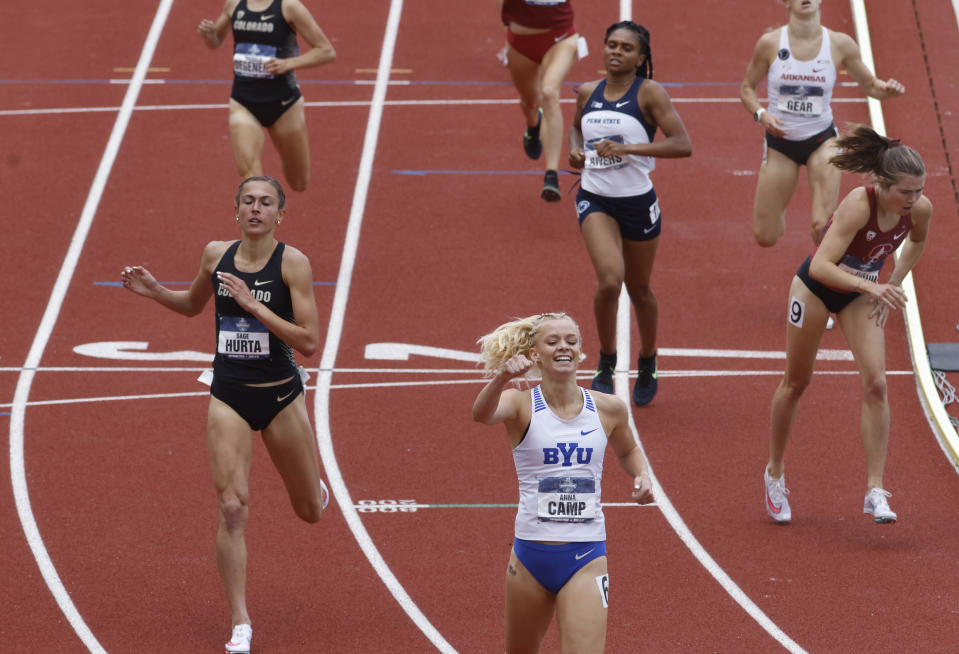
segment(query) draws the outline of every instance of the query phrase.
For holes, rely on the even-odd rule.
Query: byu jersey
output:
[[[646,122],[638,105],[638,89],[645,79],[638,77],[622,97],[615,101],[607,101],[604,96],[606,80],[601,81],[591,95],[582,110],[581,127],[584,143],[585,162],[581,180],[582,188],[589,192],[608,197],[627,197],[645,194],[654,187],[649,176],[655,166],[655,161],[652,157],[631,155],[604,157],[598,155],[595,145],[598,141],[607,140],[627,144],[647,144],[652,142],[656,128]]]
[[[545,401],[540,385],[531,390],[532,416],[526,435],[512,452],[519,485],[519,506],[515,522],[515,537],[526,540],[576,542],[606,540],[605,523],[601,505],[601,489],[602,467],[607,438],[590,392],[583,388],[584,404],[580,414],[571,420],[564,420],[555,415]]]
[[[826,27],[822,27],[822,44],[819,52],[812,60],[802,61],[795,59],[789,46],[788,27],[784,26],[781,30],[779,50],[776,58],[770,66],[767,74],[768,96],[768,111],[782,122],[788,140],[795,141],[805,140],[828,129],[833,123],[831,104],[832,91],[837,77],[837,71],[832,59],[829,33]]]

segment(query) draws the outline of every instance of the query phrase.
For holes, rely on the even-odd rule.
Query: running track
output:
[[[592,274],[576,228],[571,199],[550,207],[537,200],[538,170],[521,156],[515,98],[494,56],[503,43],[492,3],[471,3],[454,28],[443,1],[391,3],[361,0],[311,8],[339,52],[334,65],[302,75],[314,156],[314,182],[306,193],[293,196],[281,236],[312,257],[326,345],[308,397],[337,502],[319,528],[297,523],[261,447],[254,462],[249,589],[259,652],[501,651],[502,574],[510,543],[515,484],[501,432],[468,420],[479,377],[468,357],[478,336],[511,316],[561,308],[580,319],[586,344],[596,343],[591,318]],[[210,53],[193,33],[198,19],[218,12],[219,3],[173,3],[158,36],[145,85],[129,84],[159,5],[91,0],[81,9],[41,0],[23,8],[23,23],[5,39],[21,55],[0,81],[3,187],[7,196],[6,308],[0,338],[0,419],[9,425],[11,482],[1,492],[3,651],[31,652],[64,647],[94,651],[217,651],[229,627],[213,559],[216,506],[208,479],[203,433],[206,399],[195,379],[211,349],[209,315],[186,321],[110,286],[123,264],[144,263],[164,281],[191,280],[204,242],[231,234],[231,190],[236,183],[226,131],[229,49]],[[608,646],[610,652],[953,651],[959,636],[954,467],[936,442],[918,399],[902,321],[887,328],[893,430],[886,478],[901,522],[880,529],[859,512],[863,463],[857,432],[858,387],[851,361],[824,361],[804,401],[789,463],[795,523],[784,529],[768,524],[759,501],[759,474],[765,458],[767,410],[782,359],[711,356],[699,350],[781,351],[786,287],[808,246],[806,186],[789,209],[789,233],[774,250],[752,245],[749,219],[760,138],[738,101],[738,85],[757,35],[784,18],[781,7],[733,3],[646,3],[631,10],[651,31],[657,80],[666,82],[695,144],[691,160],[660,162],[655,177],[666,219],[655,279],[660,303],[661,391],[652,407],[633,413],[663,494],[659,508],[609,507],[611,592]],[[956,341],[956,177],[959,91],[950,63],[959,59],[956,15],[948,0],[867,1],[877,71],[904,81],[907,97],[883,105],[887,132],[918,148],[930,169],[926,190],[936,207],[932,238],[914,277],[927,342]],[[577,22],[593,53],[571,72],[569,86],[598,76],[602,30],[622,11],[615,0],[580,3]],[[852,89],[837,92],[840,121],[867,121],[866,106]],[[824,24],[853,33],[851,8],[839,1],[824,6]],[[610,460],[606,502],[627,502],[630,486]],[[145,341],[154,361],[104,348],[78,345]],[[123,133],[115,129],[128,88],[137,107]],[[674,528],[677,515],[698,544],[688,548]],[[828,333],[822,348],[845,350],[840,333]],[[103,167],[111,133],[117,136],[113,166]]]

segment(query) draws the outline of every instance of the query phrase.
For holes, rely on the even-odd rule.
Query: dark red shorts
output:
[[[531,34],[516,34],[507,28],[507,41],[513,49],[540,65],[547,52],[558,42],[577,33],[575,25],[572,24],[566,28],[559,29],[541,33]]]

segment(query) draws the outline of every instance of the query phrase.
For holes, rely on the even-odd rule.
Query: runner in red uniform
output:
[[[545,152],[545,173],[541,196],[545,201],[554,202],[561,198],[558,180],[558,170],[563,142],[563,119],[560,104],[560,95],[563,82],[577,56],[577,35],[572,7],[567,0],[501,0],[501,19],[506,28],[507,45],[506,62],[514,85],[520,96],[521,109],[527,126],[524,136],[524,150],[529,158],[536,160]]]
[[[906,296],[900,285],[919,258],[925,245],[933,207],[923,193],[926,175],[923,161],[913,149],[880,135],[866,126],[858,126],[851,135],[839,140],[840,153],[829,161],[841,170],[872,174],[875,184],[854,189],[844,199],[828,223],[820,246],[805,260],[791,283],[788,316],[785,374],[772,399],[769,460],[764,474],[766,510],[775,521],[783,523],[792,520],[784,479],[784,461],[786,445],[796,419],[800,397],[811,380],[816,355],[829,313],[834,312],[859,368],[862,393],[860,434],[865,450],[867,479],[863,510],[878,523],[894,523],[898,516],[889,508],[883,478],[890,424],[885,371],[884,327],[890,310],[904,308]],[[884,260],[901,244],[901,251],[891,275],[884,284],[877,279]]]

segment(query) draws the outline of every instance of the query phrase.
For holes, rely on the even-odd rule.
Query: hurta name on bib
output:
[[[543,477],[538,480],[538,519],[543,520],[566,522],[584,522],[594,519],[596,512],[596,485],[594,477]]]
[[[269,331],[264,325],[254,318],[231,316],[221,316],[217,353],[232,359],[262,359],[269,358],[270,354]]]

